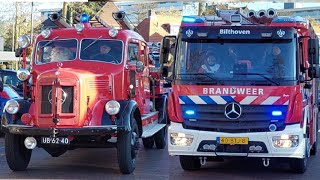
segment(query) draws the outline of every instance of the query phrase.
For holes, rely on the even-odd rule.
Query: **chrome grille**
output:
[[[62,86],[61,101],[62,105],[61,106],[62,110],[61,108],[62,113],[73,113],[74,109],[74,87],[72,86]]]
[[[41,97],[42,97],[41,100],[41,114],[51,114],[52,112],[52,107],[51,103],[52,99],[52,86],[42,86]]]
[[[275,124],[279,128],[276,130],[282,130],[285,126],[285,120],[287,112],[288,107],[284,105],[280,106],[254,105],[242,105],[242,115],[237,119],[228,119],[225,115],[225,105],[181,105],[182,114],[184,119],[184,123],[183,124],[185,128],[190,129],[202,130],[222,132],[261,132],[268,131],[268,127],[271,122]],[[272,117],[271,113],[274,110],[278,110],[282,111],[283,116],[276,117]],[[193,117],[189,116],[185,113],[188,110],[194,110],[195,114]]]

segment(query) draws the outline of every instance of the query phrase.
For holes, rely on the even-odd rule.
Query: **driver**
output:
[[[111,49],[112,48],[106,45],[101,45],[99,51],[100,49],[100,53],[97,54],[90,58],[92,59],[101,60],[105,60],[113,56],[110,54]]]
[[[205,60],[203,66],[202,64],[199,70],[199,73],[214,73],[218,71],[220,67],[220,65],[216,63],[217,61],[215,56],[213,55],[215,54],[209,53],[206,59]]]

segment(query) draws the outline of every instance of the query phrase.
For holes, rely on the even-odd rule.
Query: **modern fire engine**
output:
[[[300,17],[285,17],[277,16],[276,10],[270,9],[268,11],[262,10],[258,12],[251,11],[246,15],[234,10],[218,11],[218,16],[187,16],[183,17],[179,34],[177,38],[168,36],[164,38],[160,58],[163,64],[166,64],[170,55],[170,50],[173,50],[174,64],[174,72],[172,78],[172,92],[169,96],[168,104],[170,124],[168,131],[168,150],[170,155],[179,156],[182,168],[186,170],[198,169],[208,161],[213,160],[221,160],[232,157],[243,158],[260,158],[266,167],[271,163],[276,160],[289,162],[294,171],[303,173],[307,166],[307,160],[310,154],[314,155],[317,151],[318,111],[317,103],[318,99],[317,80],[319,76],[319,42],[313,29],[308,21]]]
[[[6,104],[5,113],[2,119],[2,129],[5,133],[5,147],[6,157],[9,167],[15,171],[25,170],[29,163],[32,151],[36,147],[43,148],[54,157],[58,157],[67,151],[77,148],[99,148],[116,147],[120,171],[125,174],[132,173],[136,165],[137,154],[139,147],[139,137],[141,137],[145,148],[153,148],[154,143],[158,149],[162,149],[166,146],[167,102],[167,91],[163,89],[159,74],[153,70],[149,64],[148,49],[146,42],[138,33],[125,29],[117,29],[106,27],[97,28],[91,27],[88,15],[82,14],[80,23],[76,24],[74,28],[62,21],[56,13],[49,16],[60,27],[56,29],[44,29],[34,42],[32,58],[32,68],[30,72],[26,68],[26,52],[31,40],[26,34],[19,37],[19,44],[23,49],[23,67],[17,74],[20,80],[24,81],[26,87],[29,82],[30,86],[31,96],[27,97],[28,88],[24,88],[25,96],[24,100],[11,100]],[[113,13],[114,18],[122,25],[126,16],[123,12]]]

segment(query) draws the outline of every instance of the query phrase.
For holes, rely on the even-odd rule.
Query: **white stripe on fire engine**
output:
[[[269,97],[264,101],[260,104],[262,105],[271,105],[279,99],[280,99],[280,96],[271,96]]]
[[[226,104],[227,102],[220,96],[209,96],[212,100],[218,104]]]
[[[252,103],[258,96],[248,96],[246,97],[241,101],[239,103],[244,105],[248,105]]]
[[[289,104],[289,100],[285,102],[284,105],[288,105]]]
[[[179,98],[179,104],[184,104],[186,103]]]
[[[196,104],[208,104],[198,96],[187,96]]]

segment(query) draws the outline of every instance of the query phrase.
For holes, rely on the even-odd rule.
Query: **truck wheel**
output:
[[[181,167],[185,170],[197,170],[201,168],[200,160],[196,157],[194,156],[180,156],[180,163]]]
[[[317,153],[317,147],[318,149],[317,145],[318,147],[318,141],[317,138],[313,145],[310,151],[310,155],[316,155]]]
[[[6,158],[9,168],[14,171],[24,171],[27,167],[30,161],[32,150],[26,149],[24,145],[24,137],[20,135],[10,134],[11,133],[6,133],[5,136],[5,148]]]
[[[132,118],[131,116],[131,131],[127,132],[119,133],[117,143],[118,160],[120,171],[124,174],[129,174],[133,172],[135,168],[137,155],[139,148],[139,132],[138,127],[136,121],[133,116]]]
[[[318,144],[318,129],[319,131],[318,125],[318,121],[317,123],[318,119],[316,119],[316,124],[317,122],[316,127],[316,131],[315,131],[317,135],[316,136],[315,142],[314,143],[310,151],[311,156],[312,155],[316,155],[317,154]]]
[[[144,148],[148,149],[152,149],[154,145],[154,138],[153,137],[150,137],[146,138],[142,138],[143,143],[144,147]]]
[[[292,159],[291,163],[290,165],[293,171],[297,173],[304,173],[307,168],[308,154],[308,146],[306,142],[305,153],[304,159],[303,157],[302,159],[296,158]]]
[[[157,149],[163,149],[165,148],[167,139],[165,138],[167,138],[166,133],[167,135],[167,126],[166,126],[163,128],[154,135],[154,138]]]

